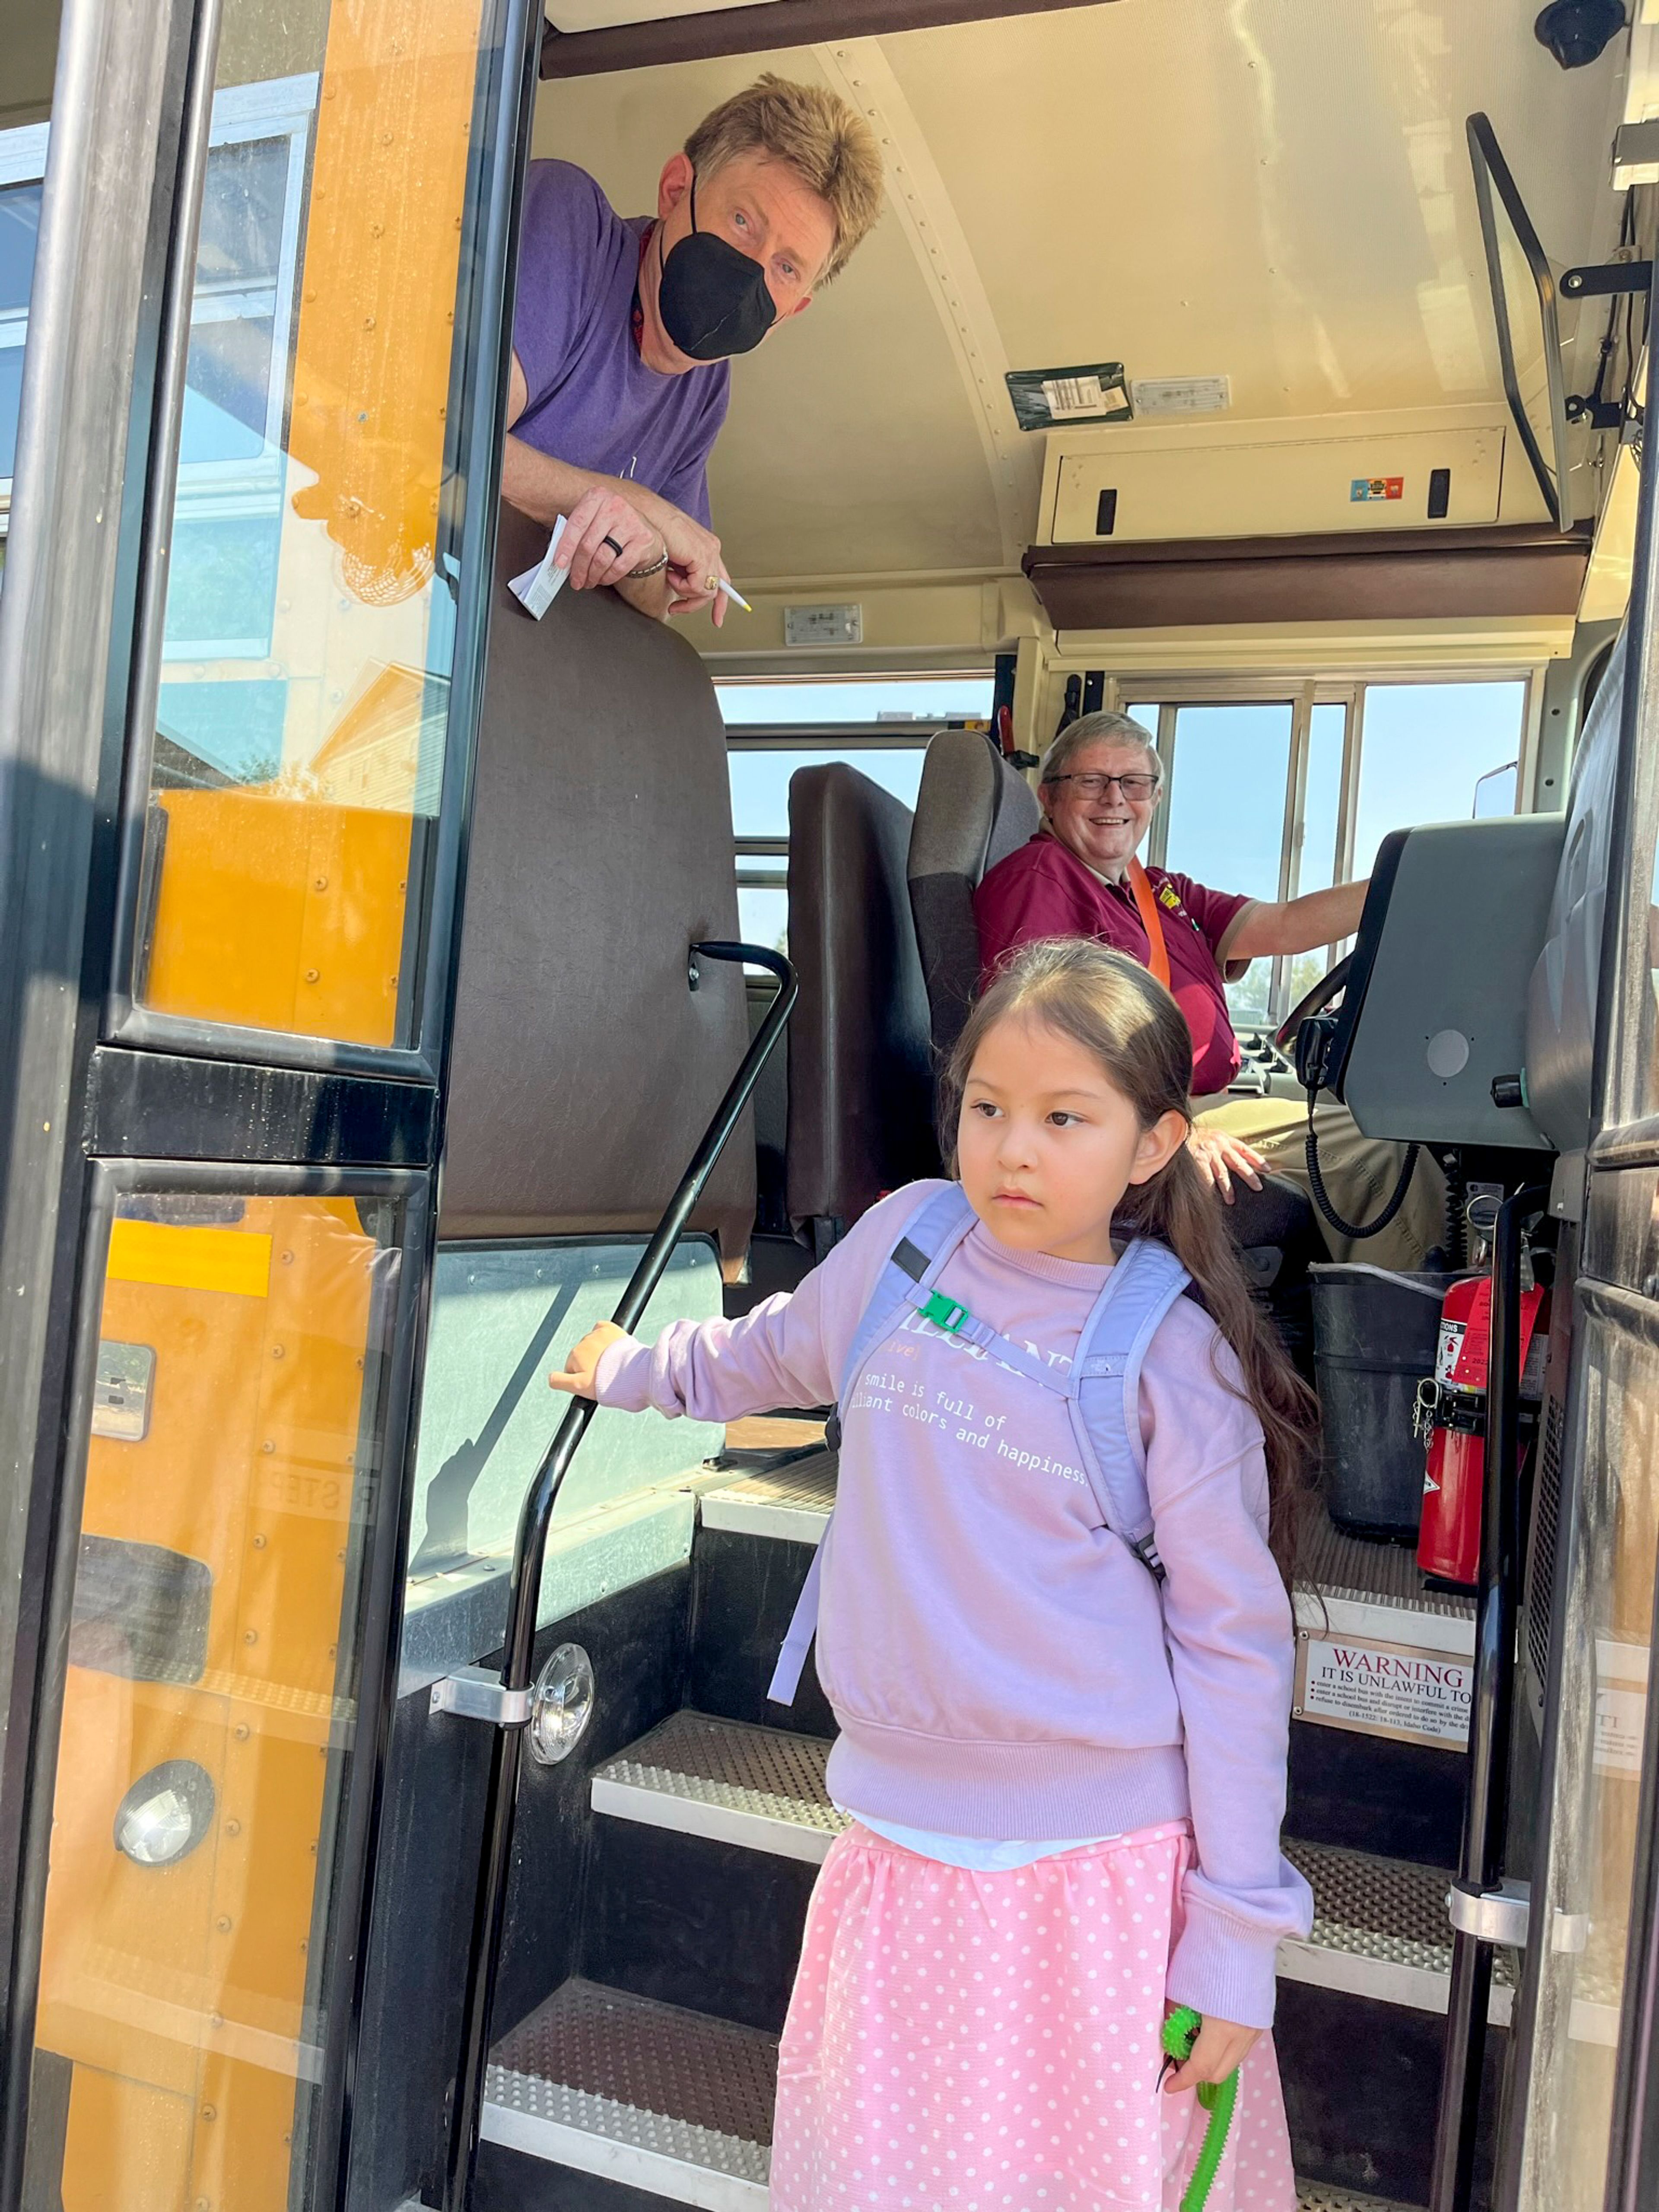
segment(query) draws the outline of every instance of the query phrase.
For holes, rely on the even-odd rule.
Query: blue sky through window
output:
[[[993,678],[987,676],[851,678],[816,682],[785,681],[716,685],[716,695],[727,726],[773,723],[870,722],[884,718],[985,718],[991,713]]]

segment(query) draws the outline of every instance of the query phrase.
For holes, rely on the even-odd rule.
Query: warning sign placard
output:
[[[1297,1719],[1395,1740],[1441,1747],[1463,1747],[1468,1741],[1474,1670],[1472,1659],[1360,1638],[1318,1634],[1299,1631],[1294,1712]]]

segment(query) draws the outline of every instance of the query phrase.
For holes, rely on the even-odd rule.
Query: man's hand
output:
[[[709,586],[709,578],[726,574],[720,539],[690,516],[653,495],[652,514],[660,532],[669,556],[669,579],[672,594],[667,611],[672,615],[692,612],[713,602],[711,617],[716,628],[722,625],[727,602]]]
[[[726,601],[709,587],[708,578],[725,574],[720,539],[690,517],[642,487],[622,492],[600,484],[586,492],[572,510],[555,558],[556,565],[568,569],[574,589],[624,585],[636,568],[648,566],[667,552],[666,576],[650,580],[653,599],[660,592],[669,614],[692,612],[713,603],[712,618],[717,628],[723,622]]]
[[[599,1359],[611,1345],[626,1340],[626,1332],[607,1320],[596,1325],[569,1351],[565,1369],[549,1373],[549,1386],[556,1392],[590,1399],[596,1396],[595,1381]]]
[[[585,493],[572,509],[554,558],[556,567],[568,570],[571,586],[578,591],[617,585],[639,568],[646,567],[660,557],[664,549],[659,532],[644,514],[621,493],[597,485]]]
[[[1221,2083],[1243,2063],[1261,2032],[1206,2015],[1188,2061],[1167,2073],[1162,2085],[1165,2094],[1172,2094],[1194,2089],[1203,2083]],[[1166,2014],[1177,2008],[1166,2006]]]
[[[1261,1172],[1269,1164],[1262,1155],[1224,1130],[1194,1128],[1188,1145],[1201,1177],[1231,1206],[1235,1202],[1232,1177],[1236,1175],[1255,1190],[1262,1188]]]
[[[502,496],[550,529],[560,513],[567,517],[567,528],[554,560],[578,590],[606,586],[618,589],[638,609],[657,618],[710,606],[716,627],[723,623],[726,601],[709,586],[708,578],[726,574],[719,538],[670,501],[631,480],[599,475],[544,453],[508,434],[503,461]],[[651,578],[634,579],[632,570],[651,566],[666,552],[669,566]],[[515,406],[508,409],[509,425],[523,404],[522,379],[515,365]]]

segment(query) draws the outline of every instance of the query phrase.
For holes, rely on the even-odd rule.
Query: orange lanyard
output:
[[[1137,910],[1148,939],[1148,969],[1152,975],[1167,990],[1170,983],[1170,967],[1159,912],[1148,874],[1138,858],[1132,857],[1129,865],[1129,879]]]

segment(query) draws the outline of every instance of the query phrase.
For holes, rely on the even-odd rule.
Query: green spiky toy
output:
[[[1223,2082],[1199,2084],[1196,2092],[1200,2107],[1211,2116],[1194,2172],[1181,2202],[1180,2212],[1203,2212],[1223,2156],[1236,2103],[1239,2071],[1236,2069]],[[1170,2059],[1183,2064],[1190,2056],[1202,2022],[1201,2016],[1190,2007],[1179,2007],[1167,2017],[1162,2031],[1163,2049]]]

